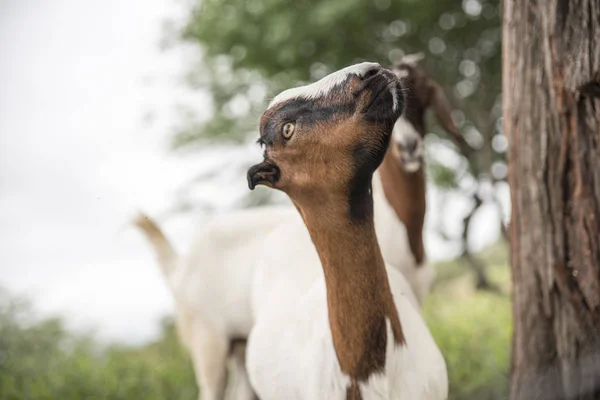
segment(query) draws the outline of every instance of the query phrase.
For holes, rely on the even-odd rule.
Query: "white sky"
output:
[[[0,284],[14,292],[31,297],[40,313],[65,315],[73,327],[96,330],[101,337],[130,342],[147,340],[157,333],[157,320],[172,309],[172,303],[149,248],[136,231],[124,227],[136,210],[142,209],[154,215],[164,212],[171,204],[177,188],[215,161],[257,157],[261,151],[251,148],[210,150],[182,158],[168,152],[168,133],[177,120],[172,107],[180,101],[191,102],[200,114],[206,113],[208,105],[202,95],[191,94],[181,82],[181,75],[195,55],[188,48],[161,52],[158,47],[163,19],[182,11],[174,0],[113,0],[98,2],[75,0],[3,0],[0,5]],[[479,214],[475,222],[474,249],[494,240],[498,233],[496,212],[490,207]],[[198,218],[184,215],[164,221],[166,230],[180,249],[185,249]],[[230,199],[246,190],[245,178],[241,176],[225,186],[213,182],[208,200],[223,207],[222,199]],[[459,198],[453,198],[445,206],[452,211],[445,221],[451,232],[457,232],[459,219],[466,206]],[[428,234],[427,243],[431,259],[447,258],[455,249]],[[430,189],[429,221],[436,220],[440,202]],[[152,124],[143,123],[150,110],[153,114]]]

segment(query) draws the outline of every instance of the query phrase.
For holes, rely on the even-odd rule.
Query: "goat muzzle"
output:
[[[256,186],[261,184],[266,186],[273,187],[280,178],[280,171],[278,166],[274,162],[269,159],[265,159],[264,161],[260,163],[253,166],[248,170],[247,175],[248,186],[250,190],[254,190]]]

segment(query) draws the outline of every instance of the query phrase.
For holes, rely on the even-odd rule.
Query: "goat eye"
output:
[[[282,129],[282,135],[284,139],[288,140],[293,136],[295,129],[295,124],[291,122],[289,122],[285,124]]]

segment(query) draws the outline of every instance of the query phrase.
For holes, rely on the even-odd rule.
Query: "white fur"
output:
[[[354,74],[360,77],[370,70],[381,67],[379,63],[366,62],[353,65],[342,69],[326,76],[318,81],[311,84],[286,90],[277,95],[270,103],[268,108],[271,108],[275,105],[286,101],[292,99],[300,98],[310,100],[326,95],[331,89],[344,82],[349,75]]]
[[[406,55],[401,58],[400,63],[410,64],[408,65],[416,66],[418,62],[424,59],[425,55],[422,51],[418,53]]]
[[[400,89],[394,86],[395,87],[390,88],[393,101],[393,105],[392,107],[394,111],[396,110],[398,106],[398,102],[397,91],[400,90]]]
[[[247,367],[252,385],[262,400],[289,399],[344,399],[350,380],[341,371],[333,345],[328,319],[325,287],[323,279],[318,279],[304,297],[298,299],[295,305],[276,314],[269,314],[259,318],[250,336],[247,355]],[[390,399],[446,400],[448,393],[448,382],[445,362],[420,315],[405,295],[397,291],[397,285],[392,282],[392,289],[406,339],[406,345],[396,346],[393,340],[388,341],[385,372],[371,376],[369,380],[359,385],[364,400],[379,399]],[[400,275],[394,270],[388,270],[391,282]],[[393,335],[388,326],[388,337],[392,339]]]
[[[405,78],[409,76],[409,71],[404,69],[400,69],[400,70],[395,71],[395,74],[400,78]]]
[[[422,141],[421,136],[417,131],[413,125],[408,121],[403,114],[396,122],[394,126],[392,134],[394,139],[400,143],[403,143],[408,140],[415,140]]]
[[[417,148],[412,152],[402,151],[403,161],[403,168],[408,172],[415,172],[421,168],[424,155],[424,144],[420,134],[419,134],[415,128],[403,115],[397,121],[393,129],[393,139],[398,143],[403,146],[412,141],[417,141]]]
[[[247,337],[254,323],[250,305],[250,285],[256,264],[252,261],[266,234],[288,218],[295,218],[296,211],[290,207],[257,208],[250,212],[240,211],[217,217],[202,227],[195,239],[190,254],[177,260],[175,268],[166,278],[176,302],[176,322],[181,340],[188,349],[192,358],[198,384],[202,387],[201,400],[220,400],[224,398],[227,373],[227,360],[230,339]],[[238,399],[252,399],[252,390],[243,371],[236,392],[243,392],[245,397],[238,395]]]
[[[429,292],[432,283],[435,276],[435,271],[432,265],[425,260],[421,265],[417,265],[409,245],[408,236],[405,226],[398,218],[394,210],[385,197],[380,177],[377,171],[373,178],[372,187],[374,203],[374,219],[377,236],[383,257],[387,264],[395,268],[402,273],[409,283],[417,298],[421,303]]]
[[[253,283],[252,304],[256,322],[248,342],[247,365],[252,385],[261,399],[343,399],[350,380],[341,371],[333,346],[327,311],[326,293],[322,269],[315,248],[303,255],[300,249],[313,244],[301,218],[272,232],[264,242],[269,250],[264,252]],[[447,380],[445,363],[418,311],[418,304],[406,280],[395,269],[387,266],[388,276],[407,342],[406,346],[395,346],[392,340],[388,341],[387,367],[383,374],[373,376],[366,382],[359,384],[364,399],[396,399],[402,393],[402,399],[440,400],[447,398]],[[393,336],[388,325],[388,338]],[[287,240],[295,237],[293,245]]]
[[[252,325],[247,286],[253,274],[254,263],[251,262],[265,235],[291,216],[293,210],[288,207],[255,208],[251,213],[243,211],[235,212],[215,218],[203,226],[194,239],[194,244],[189,255],[180,259],[177,267],[168,279],[170,287],[181,306],[186,308],[187,312],[211,322],[215,328],[222,331],[229,337],[245,337]],[[257,229],[263,235],[255,235]]]

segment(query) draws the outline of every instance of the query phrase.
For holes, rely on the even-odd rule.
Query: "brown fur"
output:
[[[275,181],[258,182],[287,192],[301,214],[320,257],[325,277],[330,324],[334,347],[342,370],[354,382],[363,381],[373,374],[385,370],[387,340],[393,340],[397,344],[406,343],[390,288],[387,274],[374,229],[370,184],[372,175],[383,159],[397,114],[391,115],[391,99],[382,105],[382,110],[390,109],[385,118],[366,119],[365,112],[380,92],[357,95],[356,91],[360,86],[360,80],[356,78],[346,82],[343,88],[325,98],[315,100],[314,104],[341,109],[321,121],[304,124],[301,115],[297,119],[296,133],[288,143],[272,127],[282,127],[290,118],[278,112],[286,105],[279,105],[265,113],[261,121],[261,141],[266,143],[265,161],[251,169],[252,174],[261,174],[261,164],[270,169],[275,164],[280,170],[280,177]],[[360,399],[358,387],[355,383],[349,389],[348,398]],[[366,212],[364,218],[356,218],[351,211],[353,207]],[[386,319],[390,319],[393,338],[387,338]],[[355,109],[348,109],[347,104],[352,104]]]
[[[373,373],[384,369],[387,340],[385,319],[390,318],[396,344],[404,343],[404,335],[391,293],[387,274],[377,241],[372,220],[357,225],[348,219],[343,197],[338,200],[317,197],[299,206],[302,210],[302,215],[321,259],[326,281],[330,324],[334,343],[342,371],[350,376],[359,380],[366,379]]]
[[[418,132],[424,137],[426,132],[425,121],[425,113],[427,108],[431,108],[435,115],[441,127],[449,133],[452,140],[461,147],[468,146],[460,131],[453,121],[451,114],[451,106],[441,86],[429,77],[424,69],[417,65],[401,63],[394,67],[394,71],[404,71],[409,74],[402,82],[407,87],[406,96],[406,106],[404,117],[409,120]]]
[[[410,250],[416,261],[417,267],[421,265],[426,257],[423,240],[423,231],[426,209],[426,180],[424,166],[414,172],[406,172],[402,166],[402,160],[397,146],[391,145],[379,169],[382,184],[385,196],[398,218],[406,227]],[[451,107],[440,85],[435,82],[428,76],[423,68],[412,64],[400,63],[393,68],[397,71],[404,71],[409,74],[403,81],[406,86],[406,106],[404,114],[404,118],[410,122],[423,139],[426,133],[425,116],[427,108],[431,108],[440,124],[460,146],[465,143],[460,131],[453,121],[451,114]]]
[[[415,259],[417,266],[421,265],[425,258],[425,253],[423,239],[423,231],[426,209],[426,180],[423,166],[418,171],[412,172],[405,171],[401,164],[400,156],[396,147],[391,145],[379,169],[379,173],[385,196],[391,206],[394,210],[399,220],[403,223],[406,228],[410,249]]]
[[[360,391],[360,389],[356,381],[352,381],[346,392],[346,400],[362,400],[362,395]]]

